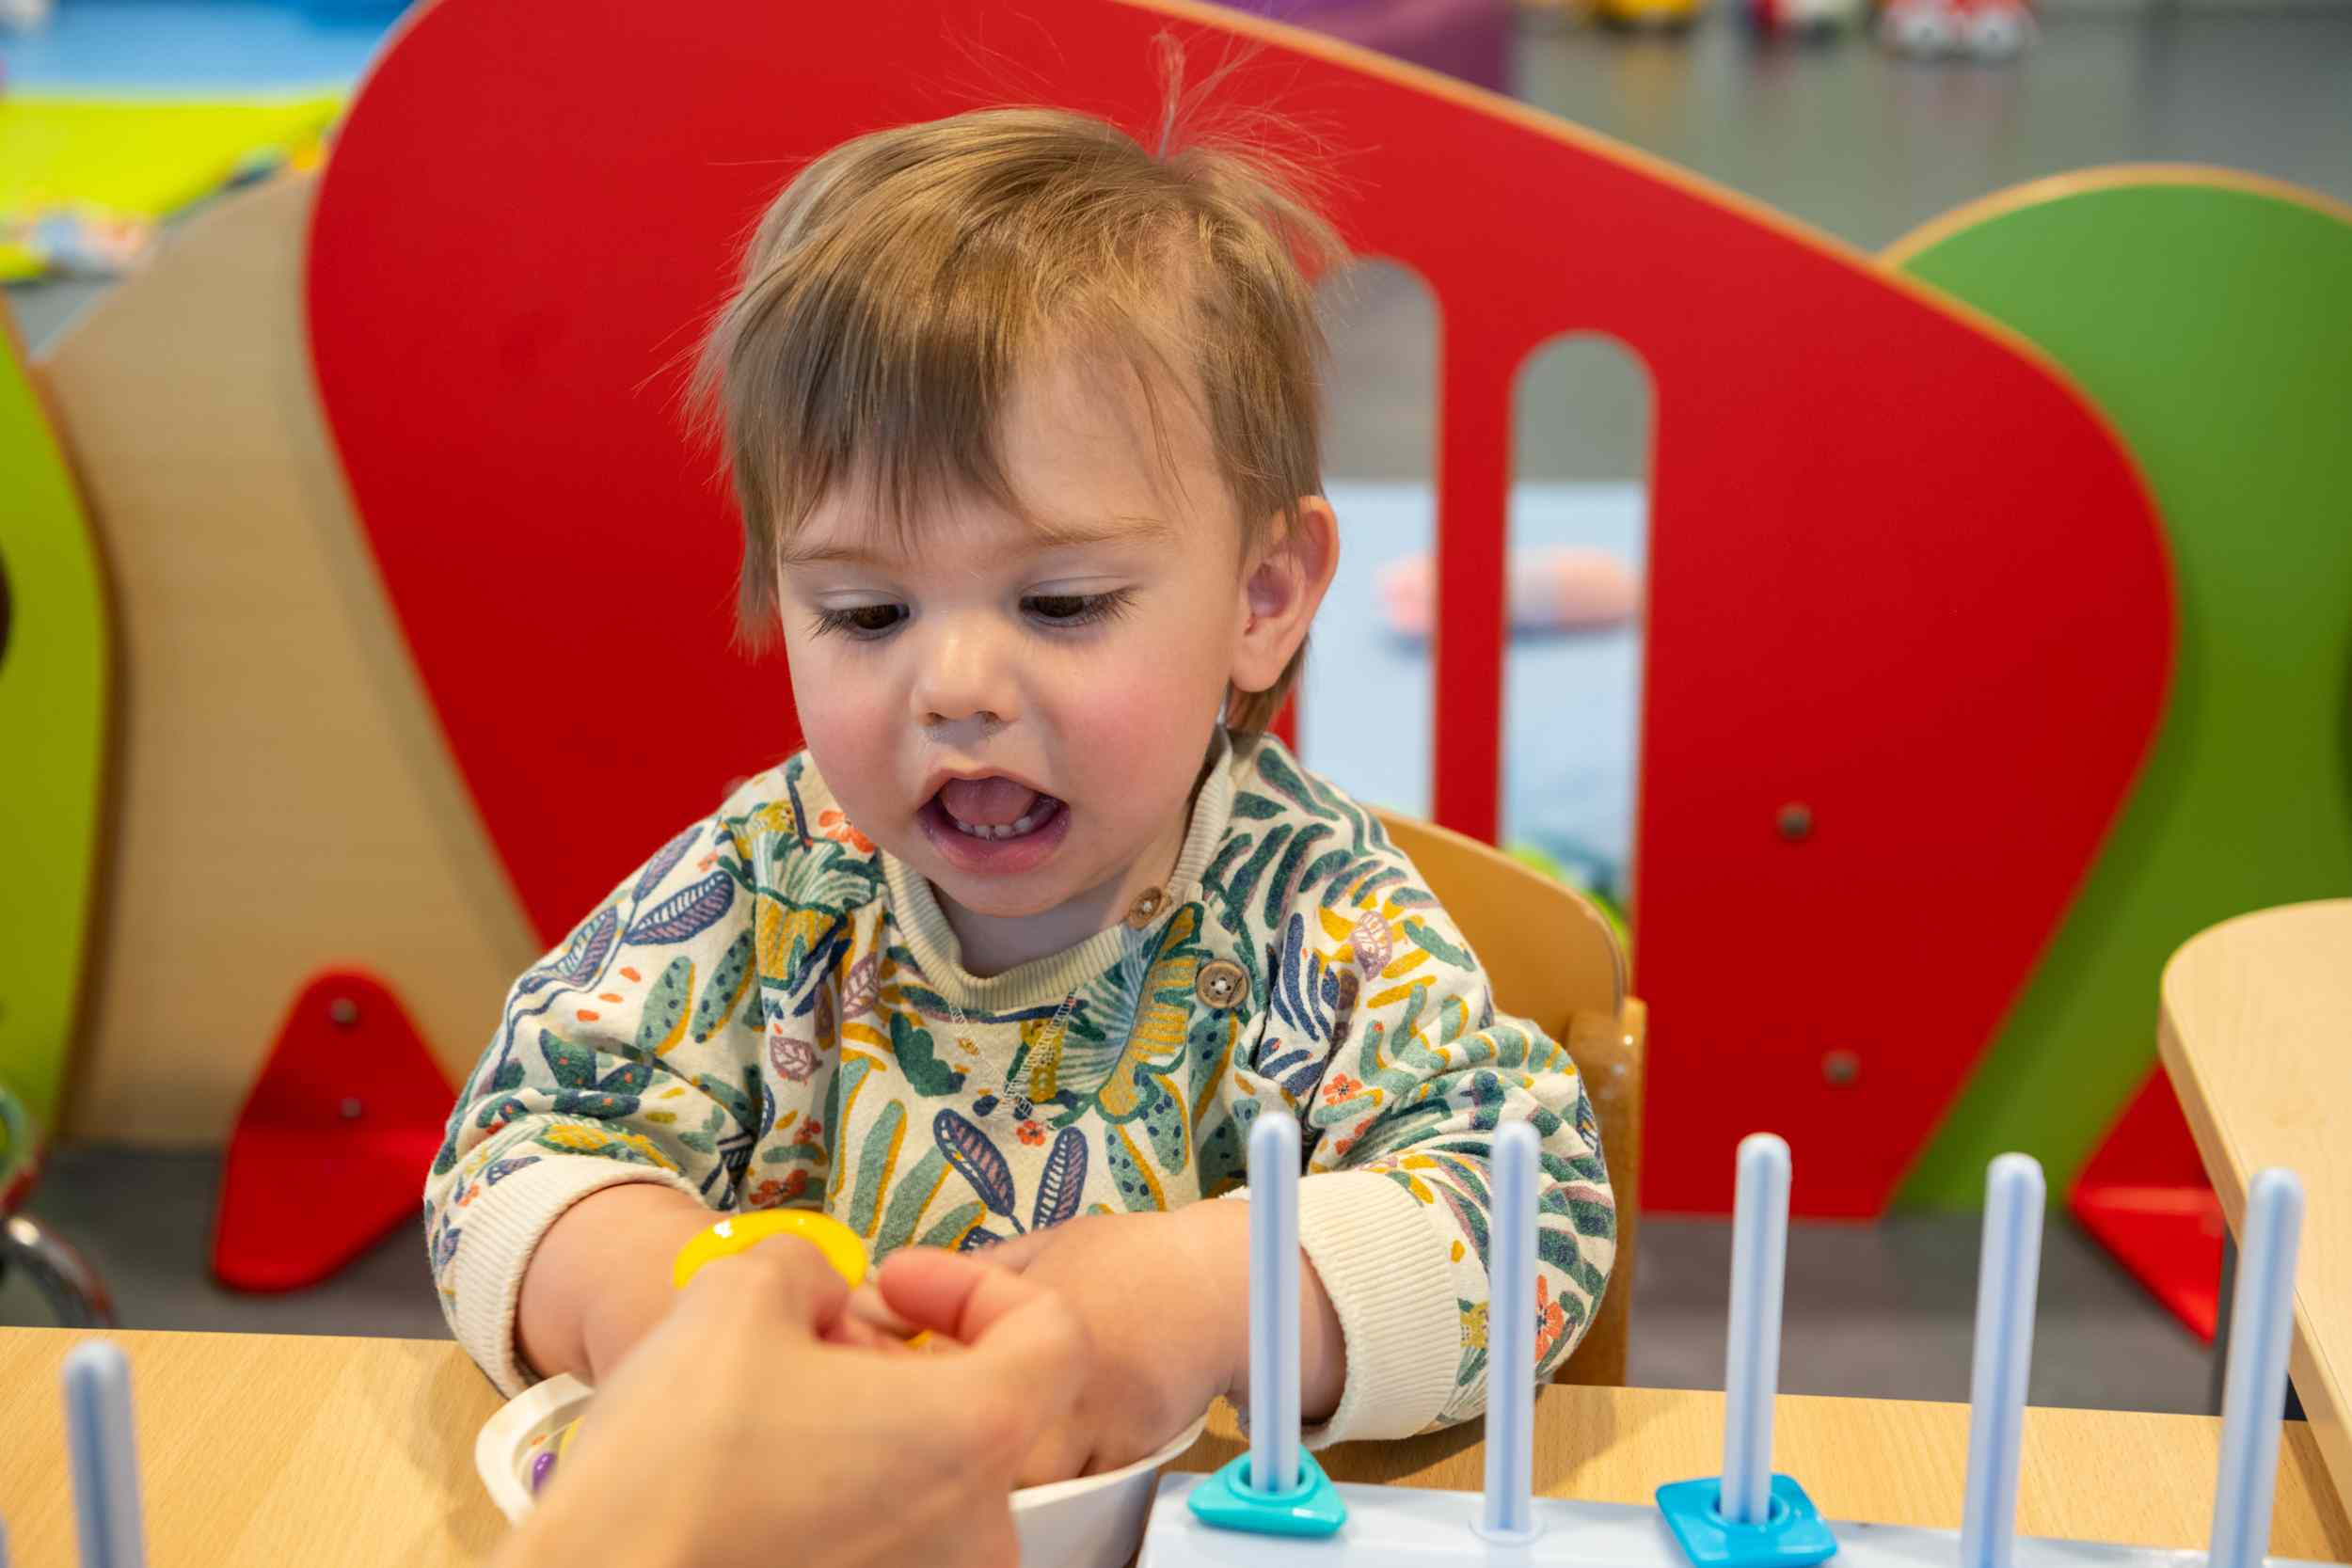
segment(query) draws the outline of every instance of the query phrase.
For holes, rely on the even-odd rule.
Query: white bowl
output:
[[[1019,1490],[1011,1496],[1012,1512],[1021,1544],[1023,1568],[1122,1568],[1139,1544],[1153,1497],[1157,1471],[1195,1444],[1206,1423],[1205,1417],[1158,1452],[1117,1471]],[[510,1522],[520,1522],[533,1506],[529,1481],[532,1462],[564,1428],[585,1413],[595,1390],[566,1374],[535,1385],[506,1404],[482,1427],[475,1447],[476,1468],[490,1497]]]
[[[1010,1500],[1020,1544],[1022,1568],[1124,1568],[1140,1545],[1155,1494],[1158,1471],[1190,1449],[1206,1427],[1206,1415],[1159,1451],[1116,1471],[1017,1490]]]

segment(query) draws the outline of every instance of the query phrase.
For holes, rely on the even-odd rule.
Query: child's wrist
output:
[[[542,1370],[574,1370],[592,1384],[609,1373],[666,1311],[674,1294],[669,1275],[678,1249],[715,1217],[697,1200],[663,1184],[639,1182],[600,1190],[565,1213],[557,1226],[569,1226],[563,1287],[578,1305],[576,1363]]]
[[[1248,1206],[1247,1201],[1202,1201],[1177,1212],[1195,1234],[1192,1265],[1197,1269],[1200,1294],[1221,1307],[1216,1354],[1223,1374],[1226,1398],[1247,1404],[1248,1378]],[[1328,1418],[1339,1403],[1345,1383],[1345,1346],[1336,1311],[1310,1259],[1300,1259],[1302,1414],[1310,1425]]]
[[[1168,1217],[1182,1227],[1188,1243],[1172,1261],[1186,1281],[1184,1290],[1206,1307],[1212,1323],[1204,1355],[1215,1386],[1230,1400],[1246,1397],[1248,1372],[1248,1210],[1246,1201],[1201,1201],[1172,1212]]]

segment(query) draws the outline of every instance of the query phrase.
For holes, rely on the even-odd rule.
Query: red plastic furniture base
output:
[[[2153,1071],[2075,1181],[2068,1204],[2076,1221],[2201,1339],[2212,1343],[2217,1327],[2225,1221],[2217,1196],[2205,1178],[2194,1140],[2168,1080],[2160,1069]]]
[[[289,1291],[323,1281],[420,1211],[425,1173],[441,1141],[455,1092],[389,987],[364,972],[329,970],[315,976],[296,999],[236,1124],[228,1150],[212,1251],[213,1274],[228,1287],[253,1291]]]

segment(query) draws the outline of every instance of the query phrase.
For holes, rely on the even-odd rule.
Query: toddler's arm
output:
[[[1318,1441],[1401,1435],[1469,1418],[1483,1409],[1486,1379],[1488,1160],[1494,1130],[1505,1119],[1531,1119],[1542,1136],[1536,1365],[1528,1375],[1547,1378],[1580,1339],[1602,1293],[1614,1253],[1615,1212],[1592,1108],[1567,1052],[1526,1021],[1496,1017],[1486,978],[1457,929],[1424,891],[1390,874],[1376,874],[1333,907],[1354,928],[1329,965],[1314,975],[1277,974],[1253,1072],[1296,1104],[1311,1150],[1301,1195],[1301,1243],[1339,1319],[1346,1344],[1346,1392]],[[1314,967],[1292,946],[1284,966]]]
[[[764,1111],[752,1067],[761,1041],[752,891],[742,841],[723,812],[673,839],[510,990],[498,1031],[462,1092],[425,1188],[427,1243],[444,1310],[459,1341],[509,1395],[537,1373],[593,1372],[610,1364],[668,1307],[670,1259],[686,1238],[735,1203],[740,1172]]]

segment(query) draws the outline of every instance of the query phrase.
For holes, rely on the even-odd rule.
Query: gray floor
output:
[[[353,1267],[313,1291],[270,1296],[245,1296],[215,1285],[205,1271],[219,1158],[88,1148],[65,1150],[44,1175],[30,1212],[80,1246],[113,1289],[125,1327],[441,1337],[446,1331],[429,1283],[421,1240],[405,1226]],[[1873,1226],[1801,1224],[1792,1227],[1785,1315],[1783,1387],[1789,1392],[1965,1401],[1976,1262],[1976,1223],[1970,1216],[1921,1215]],[[2045,1404],[2203,1413],[2211,1355],[2069,1225],[2054,1221],[2044,1254],[2031,1400]],[[1636,1280],[1632,1382],[1653,1387],[1721,1387],[1729,1239],[1724,1222],[1656,1218],[1644,1226]],[[21,1279],[0,1280],[0,1324],[46,1323],[44,1305]]]
[[[249,1295],[220,1287],[207,1271],[221,1156],[83,1146],[55,1151],[26,1211],[82,1253],[112,1291],[121,1326],[139,1329],[441,1337],[447,1333],[431,1282],[420,1232],[409,1224],[322,1287],[285,1294]],[[45,1324],[53,1321],[42,1299],[21,1275],[0,1278],[0,1325]]]

